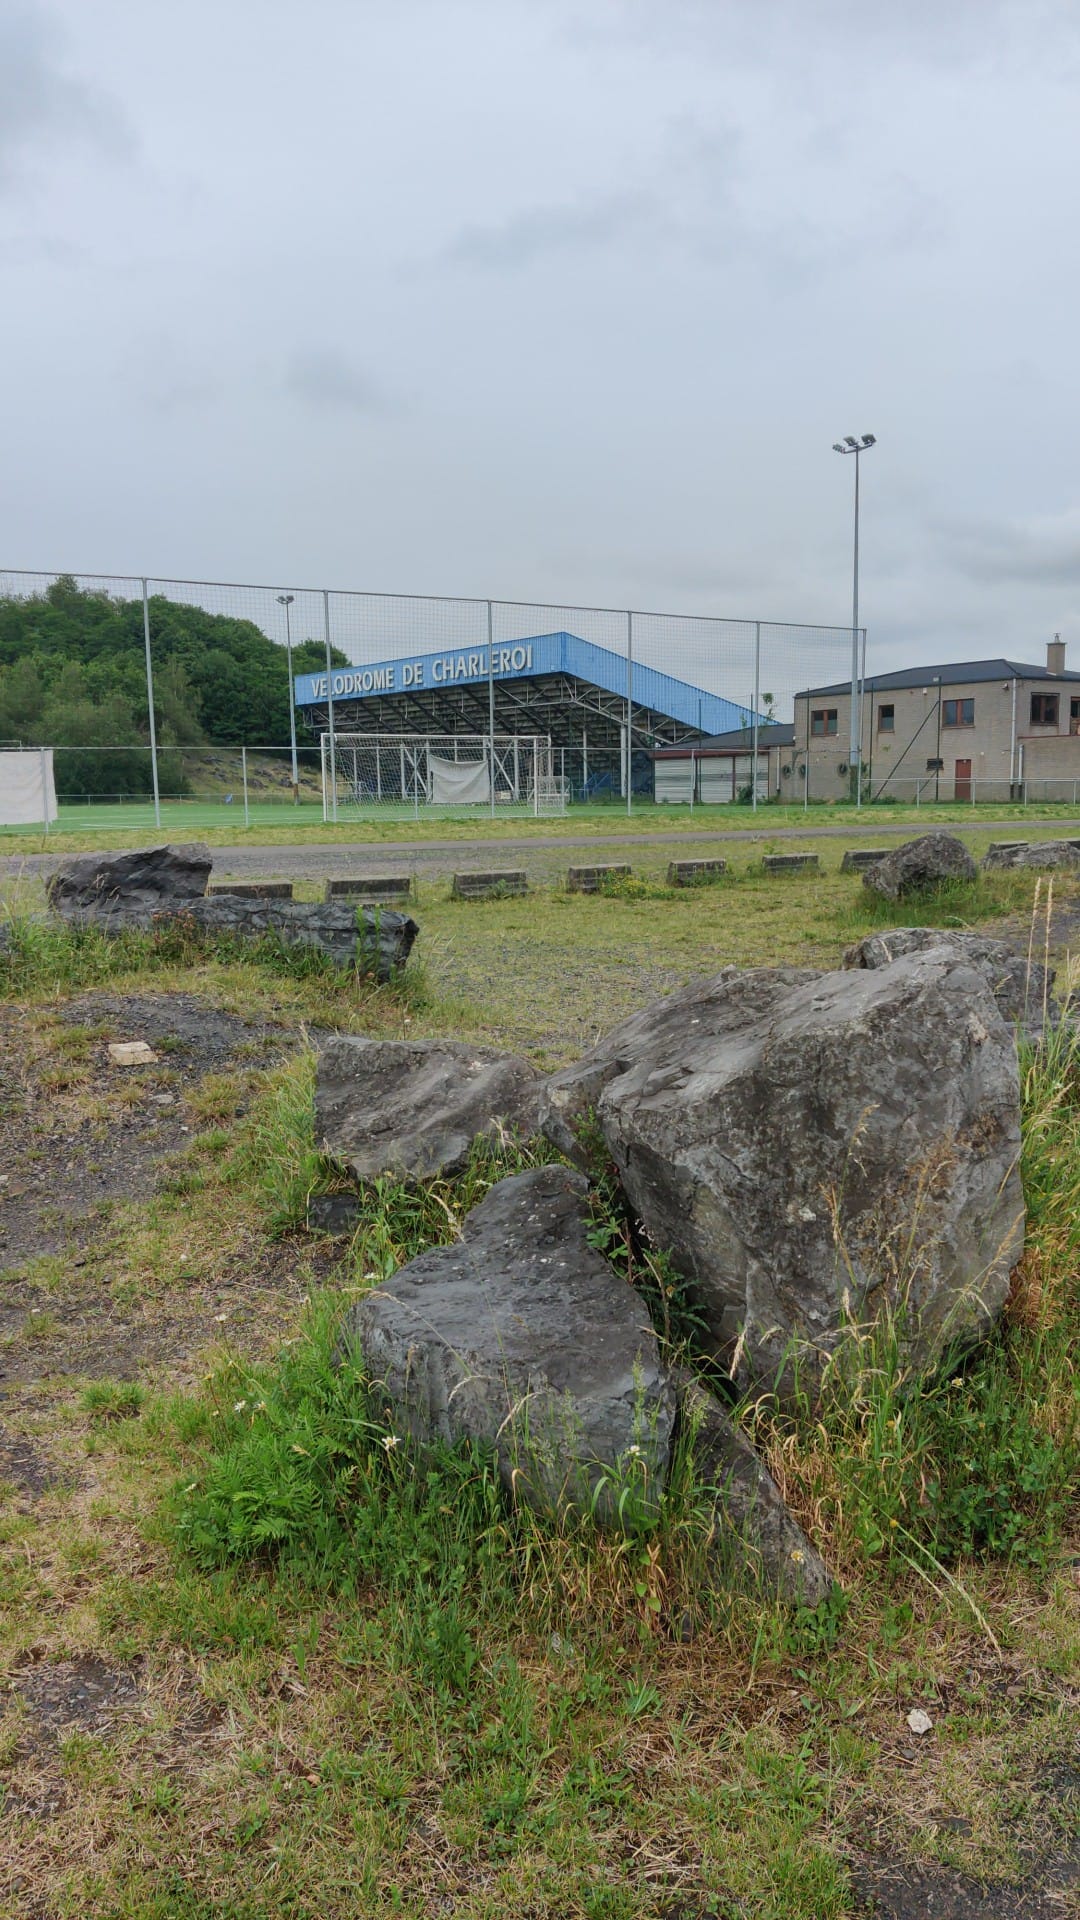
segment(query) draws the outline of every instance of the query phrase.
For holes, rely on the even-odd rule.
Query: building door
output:
[[[954,788],[954,797],[957,802],[971,802],[971,792],[972,761],[969,759],[955,761]]]

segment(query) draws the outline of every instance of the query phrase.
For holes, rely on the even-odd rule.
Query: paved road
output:
[[[320,879],[332,874],[411,872],[421,876],[446,874],[456,869],[526,866],[532,872],[548,874],[566,865],[628,857],[628,849],[679,847],[693,853],[718,844],[796,839],[883,842],[890,837],[915,838],[919,826],[876,819],[865,824],[776,828],[769,826],[583,834],[579,837],[538,834],[505,839],[281,844],[255,840],[213,848],[215,877]],[[1045,838],[1077,834],[1080,820],[1076,817],[1032,822],[978,818],[969,826],[950,823],[943,830],[961,834],[971,831],[990,832],[1004,837]],[[0,856],[0,878],[22,872],[47,874],[69,856],[42,854]]]

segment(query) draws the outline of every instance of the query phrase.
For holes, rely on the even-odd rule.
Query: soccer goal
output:
[[[567,783],[554,774],[554,757],[550,737],[534,735],[473,735],[324,733],[320,736],[324,819],[328,821],[369,816],[419,818],[421,814],[446,818],[484,815],[552,817],[566,813]]]

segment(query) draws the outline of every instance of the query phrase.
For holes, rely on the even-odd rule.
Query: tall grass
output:
[[[930,1574],[971,1556],[1044,1567],[1060,1549],[1080,1483],[1080,1404],[1076,1361],[1080,1321],[1080,1033],[1066,1020],[1035,1047],[1021,1042],[1022,1174],[1028,1225],[1026,1246],[1001,1323],[973,1353],[948,1355],[929,1376],[914,1376],[898,1317],[886,1317],[869,1333],[852,1334],[843,1365],[827,1375],[820,1405],[804,1400],[793,1421],[784,1422],[763,1402],[750,1419],[789,1502],[838,1569],[854,1579],[903,1565]]]

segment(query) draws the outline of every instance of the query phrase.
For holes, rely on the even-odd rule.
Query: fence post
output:
[[[153,688],[148,587],[147,578],[141,580],[142,592],[145,659],[150,745],[152,766],[152,779],[155,821],[155,827],[160,831],[161,817]]]
[[[324,612],[324,633],[327,679],[328,721],[331,798],[331,821],[337,823],[338,814],[336,780],[336,753],[333,696],[333,673],[331,653],[329,594],[327,590],[323,590]]]
[[[759,708],[760,704],[760,630],[761,624],[758,620],[755,624],[754,662],[754,684],[752,734],[752,765],[751,770],[752,810],[756,812],[758,801]]]
[[[628,610],[627,615],[627,674],[626,697],[626,809],[628,817],[632,815],[632,655],[633,612]]]
[[[249,801],[247,763],[247,752],[246,745],[242,745],[241,749],[242,767],[242,781],[245,828],[250,827]]]
[[[486,604],[487,632],[489,752],[490,815],[494,820],[496,807],[494,735],[495,731],[495,706],[493,660],[493,613],[492,602],[489,598]]]
[[[39,750],[41,787],[43,808],[43,826],[45,837],[49,831],[49,817],[48,808],[49,804],[47,750],[43,747]]]

